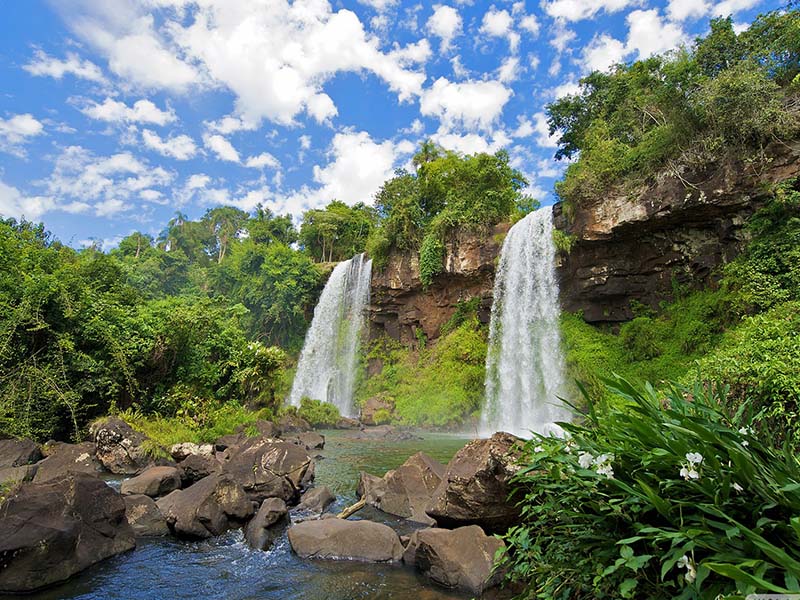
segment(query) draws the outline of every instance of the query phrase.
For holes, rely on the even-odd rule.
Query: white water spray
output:
[[[496,431],[505,431],[530,438],[530,431],[545,434],[562,432],[553,422],[569,420],[569,412],[557,398],[564,395],[564,360],[561,350],[558,291],[554,262],[555,256],[551,207],[544,207],[526,216],[510,229],[504,241],[494,286],[485,382],[485,404],[481,419],[481,435],[490,435]]]
[[[301,398],[305,396],[334,404],[343,416],[353,417],[353,396],[357,371],[358,352],[370,290],[371,260],[367,260],[363,253],[347,261],[339,263],[331,273],[315,309],[312,322],[305,339],[289,399],[292,405],[299,406]]]

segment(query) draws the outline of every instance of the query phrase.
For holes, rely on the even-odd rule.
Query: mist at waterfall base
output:
[[[555,270],[555,248],[553,240],[552,207],[545,207],[527,215],[510,229],[504,241],[494,284],[485,380],[485,403],[480,422],[480,435],[487,436],[497,431],[506,431],[522,437],[530,437],[531,431],[545,435],[562,433],[556,422],[569,420],[569,410],[558,400],[565,392],[565,370],[560,337],[558,287]]]
[[[306,397],[333,403],[343,416],[354,417],[353,397],[357,372],[358,350],[367,307],[369,302],[371,269],[372,261],[367,259],[363,253],[335,266],[327,282],[315,309],[312,322],[305,339],[289,398],[290,405],[299,406],[302,398]]]

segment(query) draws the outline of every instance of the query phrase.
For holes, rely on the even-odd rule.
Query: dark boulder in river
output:
[[[117,474],[135,475],[155,463],[145,450],[144,443],[148,438],[143,434],[134,430],[124,421],[118,417],[112,416],[99,421],[92,425],[91,430],[96,446],[96,454],[98,459],[108,471]]]
[[[290,414],[286,414],[280,418],[277,425],[278,429],[278,433],[281,437],[287,434],[307,432],[313,429],[311,425],[304,419],[298,416]]]
[[[134,534],[125,517],[126,508],[122,497],[98,478],[79,473],[42,483],[26,483],[17,488],[0,506],[0,592],[11,593],[30,592],[64,580],[100,561],[136,547]]]
[[[153,499],[148,496],[142,495],[129,495],[123,497],[126,507],[126,517],[134,532],[137,537],[148,537],[169,535],[169,530],[166,521],[160,510]]]
[[[222,468],[220,462],[213,456],[209,456],[196,454],[189,456],[179,463],[177,468],[180,476],[183,487],[187,487],[213,473],[220,472]]]
[[[269,548],[280,533],[283,527],[289,523],[287,506],[284,501],[278,498],[269,498],[264,500],[255,516],[249,522],[245,530],[245,538],[248,544],[254,549],[265,550]]]
[[[222,534],[226,531],[243,523],[254,511],[252,503],[248,498],[243,488],[236,481],[226,474],[212,474],[184,490],[177,490],[158,500],[156,504],[164,516],[171,530],[179,537],[202,539]]]
[[[288,537],[293,550],[302,558],[311,558],[341,560],[357,560],[371,562],[399,562],[403,553],[403,547],[397,534],[387,525],[364,520],[352,521],[334,518],[300,522],[289,528]]]
[[[57,442],[45,446],[44,450],[47,457],[39,463],[33,481],[39,483],[62,477],[70,473],[81,473],[96,476],[103,470],[102,466],[95,456],[95,445],[90,442],[78,444],[70,444]]]
[[[267,438],[249,438],[240,445],[228,448],[224,453],[222,463],[224,472],[230,476],[242,486],[251,500],[260,502],[267,498],[274,497],[280,498],[289,504],[296,503],[302,491],[313,481],[314,471],[314,461],[302,447],[289,442]]]
[[[433,581],[446,587],[465,590],[475,594],[482,594],[485,590],[498,584],[502,578],[499,573],[493,573],[494,558],[497,551],[504,547],[503,542],[495,537],[487,536],[480,527],[472,525],[450,530],[434,528],[419,530],[413,533],[404,553],[403,559],[405,563],[414,566]]]
[[[502,532],[519,520],[519,510],[513,501],[508,501],[511,490],[509,482],[518,469],[517,463],[521,447],[520,439],[508,433],[498,432],[488,439],[474,440],[458,451],[448,464],[441,482],[425,512],[435,520],[439,526],[451,528],[473,524],[479,525],[489,532]]]
[[[0,485],[17,483],[32,480],[37,470],[35,463],[42,459],[42,454],[38,445],[30,440],[21,439],[5,439],[0,441]]]
[[[313,513],[323,513],[327,507],[335,501],[335,497],[327,486],[323,486],[319,488],[315,487],[305,492],[301,498],[301,500],[297,507],[297,510]]]
[[[324,436],[316,432],[310,431],[312,432],[304,432],[296,434],[284,436],[284,440],[295,444],[305,448],[307,450],[324,449],[325,440]]]
[[[364,498],[367,503],[387,513],[425,524],[434,525],[435,521],[425,513],[425,509],[441,482],[446,467],[423,452],[419,452],[405,461],[403,465],[386,473],[382,479],[362,472],[358,488],[358,495]]]
[[[154,498],[165,495],[181,487],[181,477],[177,468],[166,466],[148,468],[137,476],[122,482],[120,490],[123,495],[139,494],[148,496]]]

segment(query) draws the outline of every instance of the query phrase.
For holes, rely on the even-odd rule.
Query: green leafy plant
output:
[[[305,420],[314,427],[330,427],[337,424],[341,418],[341,416],[336,406],[328,402],[325,402],[307,397],[303,397],[298,410],[297,415]]]

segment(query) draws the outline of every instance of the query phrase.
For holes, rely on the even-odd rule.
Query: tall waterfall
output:
[[[555,272],[552,215],[551,207],[544,207],[528,215],[511,228],[504,241],[494,286],[485,381],[485,404],[481,419],[481,434],[486,435],[501,430],[528,437],[531,430],[544,434],[561,432],[554,422],[567,420],[570,414],[557,398],[564,393],[564,360],[560,345],[558,287]]]
[[[363,253],[337,265],[331,274],[314,311],[312,323],[305,339],[289,399],[292,405],[299,406],[301,398],[305,396],[335,404],[342,416],[353,416],[353,396],[357,370],[358,351],[370,290],[371,260],[367,260]]]

